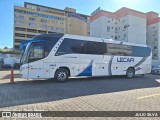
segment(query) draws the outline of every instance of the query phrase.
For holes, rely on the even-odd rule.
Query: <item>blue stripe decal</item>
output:
[[[142,68],[139,67],[134,70],[137,71],[138,71],[142,69]]]
[[[142,69],[143,68],[138,67],[145,62],[148,57],[143,57],[138,63],[133,66],[135,69],[135,71],[138,71]],[[126,71],[128,70],[123,70]]]
[[[134,68],[139,66],[149,57],[143,57],[135,66],[134,64]]]
[[[92,67],[93,61],[91,61],[89,65],[79,74],[76,76],[92,76]]]

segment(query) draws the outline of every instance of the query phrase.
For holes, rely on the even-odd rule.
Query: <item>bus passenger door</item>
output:
[[[106,64],[101,62],[98,62],[94,63],[94,68],[93,66],[94,70],[93,69],[94,76],[106,76],[107,74],[106,75],[107,68]]]
[[[109,66],[110,68],[110,62],[111,56],[105,55],[103,57],[103,61],[105,68],[105,74],[103,74],[107,76],[111,73],[109,73],[110,71]]]
[[[28,78],[45,78],[44,75],[44,60],[43,62],[44,54],[44,43],[42,42],[33,42],[29,52],[28,64],[29,62],[28,71]]]
[[[114,75],[122,75],[122,74],[124,70],[124,65],[125,67],[127,63],[124,64],[123,62],[119,62],[117,61],[119,57],[117,56],[111,56],[109,61],[108,64],[108,70],[109,76]]]
[[[29,80],[31,77],[31,79],[38,78],[44,78],[44,76],[43,72],[44,74],[43,69],[43,61],[42,60],[40,61],[29,63],[28,76]]]

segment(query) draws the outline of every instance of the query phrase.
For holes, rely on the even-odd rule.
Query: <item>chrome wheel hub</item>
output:
[[[131,70],[130,72],[129,70],[128,77],[132,77],[134,74]]]
[[[64,81],[66,78],[66,73],[62,71],[63,72],[59,72],[57,78],[59,81]]]

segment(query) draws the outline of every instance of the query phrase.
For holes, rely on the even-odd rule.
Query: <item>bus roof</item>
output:
[[[68,34],[58,33],[50,33],[48,34],[38,35],[33,38],[32,40],[28,40],[21,42],[20,47],[20,51],[22,51],[26,46],[29,42],[39,42],[36,40],[41,40],[38,38],[45,37],[58,37],[60,38],[64,36],[64,38],[68,38],[77,39],[77,38],[81,40],[82,40],[97,41],[109,43],[121,44],[128,45],[137,46],[150,47],[147,45],[141,44],[131,43],[123,41],[119,41],[111,39],[100,38],[94,37],[83,36],[77,35]]]
[[[26,41],[21,42],[21,44],[20,44],[20,53],[23,49],[25,49],[26,46],[27,46],[28,43],[30,43],[30,42],[38,42],[38,41],[42,41],[42,40],[40,40],[40,39],[38,40],[38,38],[40,38],[40,37],[61,37],[64,35],[63,33],[49,33],[49,34],[42,34],[42,35],[38,35],[34,37],[33,39],[30,40],[26,40]],[[37,41],[38,40],[38,41]]]

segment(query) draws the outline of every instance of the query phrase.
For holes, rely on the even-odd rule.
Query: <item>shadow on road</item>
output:
[[[14,84],[8,84],[6,83],[0,84],[0,108],[5,107],[20,105],[23,105],[36,103],[53,101],[65,99],[72,98],[80,96],[85,96],[99,94],[116,92],[125,91],[136,89],[159,87],[160,85],[160,84],[150,77],[143,77],[143,78],[138,76],[133,79],[128,79],[122,76],[117,76],[113,77],[106,77],[86,78],[73,78],[68,81],[64,83],[58,83],[50,79],[51,80],[44,80],[24,81],[17,82]]]

